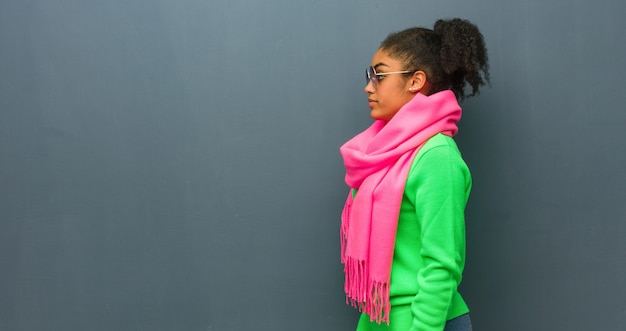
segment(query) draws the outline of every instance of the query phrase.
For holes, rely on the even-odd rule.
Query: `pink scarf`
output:
[[[461,116],[461,110],[452,91],[447,90],[427,96],[419,93],[399,110],[390,121],[376,121],[368,128],[344,144],[340,149],[346,169],[345,180],[348,186],[359,191],[353,199],[351,189],[342,214],[341,237],[341,260],[344,265],[346,301],[370,316],[371,321],[389,323],[390,302],[389,285],[398,218],[406,180],[412,161],[420,147],[430,138],[439,132],[452,137],[458,132],[456,124]]]

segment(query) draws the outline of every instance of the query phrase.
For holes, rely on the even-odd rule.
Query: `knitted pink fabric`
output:
[[[427,96],[419,93],[398,111],[390,121],[376,121],[368,128],[344,144],[340,149],[346,169],[345,180],[348,186],[359,191],[353,199],[351,190],[342,213],[341,238],[341,260],[344,265],[346,301],[370,316],[372,321],[389,323],[390,302],[389,291],[389,284],[398,217],[406,180],[412,161],[420,147],[430,138],[438,133],[454,136],[458,130],[456,124],[461,116],[461,110],[453,92],[447,90]]]

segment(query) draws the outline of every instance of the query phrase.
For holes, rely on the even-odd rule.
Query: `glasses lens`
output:
[[[372,83],[373,87],[376,87],[377,86],[377,82],[375,70],[372,66],[371,66],[366,69],[366,86],[370,82]]]

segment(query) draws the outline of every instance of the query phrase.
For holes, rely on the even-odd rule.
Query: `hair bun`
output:
[[[489,81],[488,68],[488,57],[483,36],[476,25],[466,20],[457,18],[446,20],[438,20],[434,26],[433,31],[441,37],[441,44],[440,59],[442,68],[444,72],[452,77],[454,87],[462,87],[465,79],[472,87],[472,96],[478,92],[478,87],[484,85]]]

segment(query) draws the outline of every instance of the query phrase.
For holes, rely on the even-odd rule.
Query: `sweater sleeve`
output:
[[[471,185],[471,178],[468,169],[455,146],[441,144],[429,149],[420,155],[409,175],[408,180],[414,181],[415,193],[415,209],[422,244],[419,253],[423,266],[416,276],[419,290],[411,304],[413,319],[411,331],[442,331],[445,325],[449,308],[461,279],[465,258],[465,235],[464,212]]]

